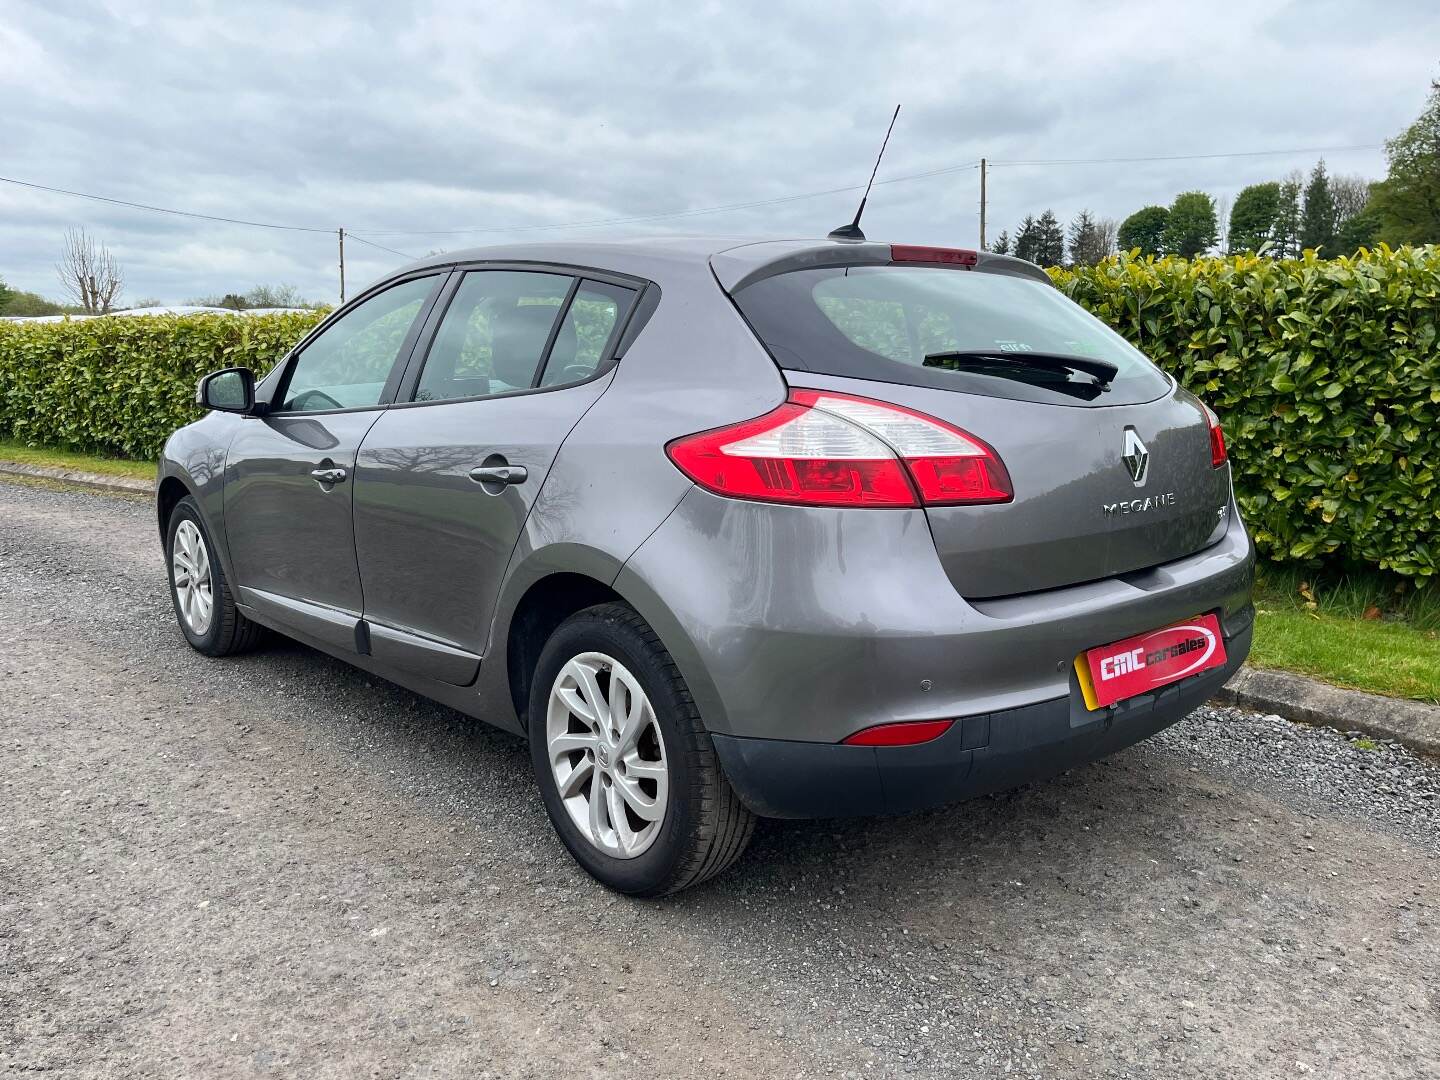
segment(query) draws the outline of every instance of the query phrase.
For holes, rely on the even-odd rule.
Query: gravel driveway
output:
[[[749,853],[722,879],[665,902],[633,902],[603,891],[574,866],[549,829],[520,742],[302,647],[280,642],[253,656],[212,662],[189,651],[175,627],[148,503],[0,483],[0,1066],[67,1076],[544,1077],[636,1076],[1436,1077],[1440,1061],[1440,770],[1396,748],[1360,749],[1336,734],[1226,710],[1205,708],[1155,741],[1042,785],[940,811],[891,820],[761,824]]]

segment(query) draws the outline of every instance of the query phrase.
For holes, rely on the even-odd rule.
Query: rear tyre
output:
[[[176,504],[167,526],[166,552],[172,598],[179,626],[187,641],[194,649],[208,656],[224,656],[252,649],[263,636],[263,628],[248,619],[237,609],[223,570],[193,497],[188,495]]]
[[[635,611],[622,603],[609,603],[585,609],[564,622],[553,634],[539,657],[529,700],[528,725],[532,762],[545,805],[555,829],[575,859],[602,884],[630,896],[655,897],[679,891],[724,871],[740,856],[751,838],[755,820],[723,775],[713,746],[679,670],[653,631]]]

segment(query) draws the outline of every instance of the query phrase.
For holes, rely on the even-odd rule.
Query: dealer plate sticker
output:
[[[1222,665],[1227,661],[1218,619],[1211,613],[1194,618],[1090,650],[1077,659],[1076,668],[1088,708],[1098,709]]]

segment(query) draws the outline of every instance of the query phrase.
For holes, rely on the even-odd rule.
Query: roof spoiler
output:
[[[890,244],[875,242],[797,240],[753,243],[724,250],[711,256],[710,262],[717,279],[726,292],[732,294],[759,280],[797,270],[839,266],[891,265],[894,261]],[[1045,271],[1033,263],[1013,257],[978,251],[973,265],[959,264],[961,268],[1026,278],[1050,284],[1050,280]]]

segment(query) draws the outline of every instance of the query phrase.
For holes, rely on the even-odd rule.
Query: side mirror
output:
[[[197,388],[196,403],[205,408],[221,411],[239,413],[250,413],[254,407],[254,374],[249,368],[235,367],[213,372],[202,378]]]

